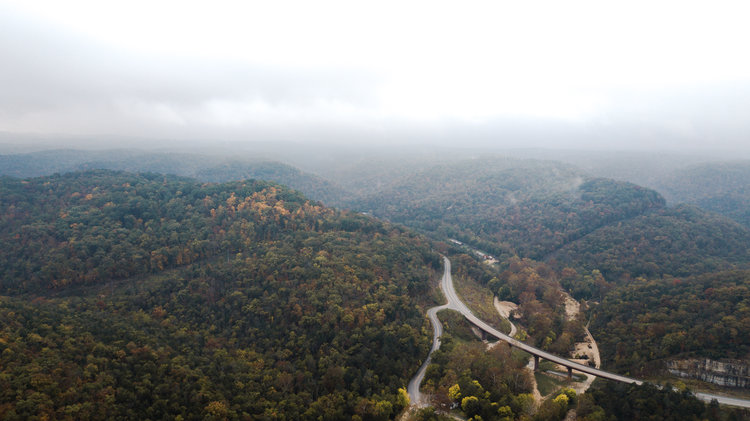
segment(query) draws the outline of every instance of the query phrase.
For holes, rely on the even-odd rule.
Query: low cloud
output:
[[[335,26],[319,38],[314,29],[340,23],[330,18],[284,39],[278,54],[300,54],[303,48],[287,51],[296,39],[311,50],[305,57],[326,56],[305,64],[253,59],[253,55],[215,56],[122,47],[11,8],[0,6],[0,131],[80,135],[107,135],[181,139],[266,140],[282,139],[398,143],[467,143],[505,146],[607,148],[748,148],[750,80],[732,76],[742,68],[721,71],[717,80],[699,78],[722,69],[724,55],[687,76],[676,71],[679,63],[696,63],[700,60],[677,47],[674,63],[652,52],[640,54],[651,62],[634,63],[627,40],[610,34],[617,42],[599,57],[565,42],[567,35],[556,42],[515,25],[513,38],[492,41],[492,19],[482,17],[479,29],[454,27],[446,36],[439,21],[429,23],[427,31],[410,37],[374,23],[358,33],[357,22],[341,23],[349,32],[337,32]],[[579,31],[572,37],[591,48],[607,44],[587,38],[597,36]],[[273,53],[273,37],[283,33],[284,28],[268,35],[265,55]],[[452,19],[452,11],[438,6],[440,19]],[[412,30],[407,19],[401,19],[401,31]],[[678,38],[674,36],[659,42],[663,48]],[[630,81],[622,65],[637,75]],[[701,51],[713,51],[710,45],[697,47]],[[526,46],[522,37],[534,35]],[[463,15],[458,23],[471,22]],[[235,49],[243,43],[232,40]],[[573,55],[566,61],[567,48]],[[222,52],[229,47],[216,45]],[[336,45],[321,45],[322,40]]]

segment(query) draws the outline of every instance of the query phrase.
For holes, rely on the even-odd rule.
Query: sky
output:
[[[527,1],[523,2],[359,1],[176,1],[0,0],[0,132],[109,138],[129,136],[152,139],[247,141],[296,140],[300,141],[477,143],[511,147],[680,148],[750,148],[750,57],[748,53],[750,3],[743,1]]]

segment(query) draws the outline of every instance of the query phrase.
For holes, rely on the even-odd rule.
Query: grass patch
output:
[[[554,371],[563,375],[563,376],[567,376],[567,368],[559,369],[555,363],[549,361],[541,360],[540,361],[538,369],[534,374],[539,392],[543,396],[547,396],[552,393],[556,392],[561,388],[568,385],[572,382],[578,382],[585,381],[586,377],[584,374],[573,372],[571,381],[559,377],[552,374],[547,374],[546,371]]]
[[[453,278],[456,291],[459,296],[477,317],[504,333],[508,334],[510,331],[510,324],[507,320],[500,316],[494,306],[494,295],[486,288],[469,278],[454,276]]]
[[[570,381],[566,381],[566,383],[577,382],[581,382],[586,380],[586,376],[583,374],[577,373],[574,371],[571,376],[572,380]],[[566,369],[564,370],[551,370],[553,371],[567,377],[567,371]],[[546,373],[553,376],[555,376],[551,373]]]
[[[472,325],[466,320],[464,316],[455,310],[445,309],[437,313],[438,317],[443,325],[444,331],[450,334],[454,339],[466,342],[479,340],[478,339],[471,329]]]
[[[567,382],[545,374],[541,372],[535,372],[534,375],[537,383],[537,387],[539,391],[542,396],[547,396],[557,391],[567,384]]]
[[[555,370],[557,366],[556,364],[550,361],[542,359],[540,359],[539,366],[539,371]]]
[[[512,348],[511,349],[511,356],[513,360],[519,363],[527,364],[532,355],[524,351],[514,347]]]
[[[580,373],[576,373],[575,370],[572,375],[573,381],[578,382],[582,382],[587,380],[588,376],[585,375]]]
[[[435,408],[429,407],[425,408],[413,409],[408,412],[402,417],[402,421],[421,421],[425,420],[436,421],[452,421],[455,419],[455,415],[451,414],[446,414],[436,411]],[[461,413],[456,412],[457,415]]]

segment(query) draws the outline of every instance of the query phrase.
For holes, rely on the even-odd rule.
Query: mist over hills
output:
[[[736,271],[732,281],[740,294],[736,299],[745,304],[744,291],[750,284],[746,269],[750,268],[750,229],[725,216],[687,204],[671,204],[657,191],[628,182],[596,177],[572,165],[553,161],[487,156],[441,164],[405,177],[379,192],[350,202],[352,207],[417,229],[438,239],[455,238],[496,256],[500,261],[501,275],[475,276],[502,299],[524,303],[529,312],[540,316],[522,320],[529,324],[529,331],[540,345],[566,349],[559,341],[567,334],[543,308],[555,308],[553,291],[562,285],[577,298],[598,301],[611,296],[618,309],[637,304],[637,295],[627,294],[645,283],[651,288],[668,289],[670,282],[685,282],[688,286],[700,279],[727,279],[726,271]],[[689,347],[669,346],[658,352],[652,348],[661,344],[654,334],[678,338],[690,319],[681,311],[668,312],[662,319],[670,323],[647,329],[632,319],[630,311],[621,315],[603,308],[606,317],[592,325],[593,335],[607,338],[602,344],[604,362],[647,376],[659,372],[669,358],[732,356],[746,359],[747,340],[734,338],[731,352],[726,352],[726,345],[715,338],[732,336],[732,324],[717,323],[713,336],[692,338]],[[696,290],[685,287],[669,305],[683,308],[698,300]],[[616,327],[620,337],[632,336],[643,340],[643,346],[617,347],[617,338],[606,332]],[[734,308],[734,300],[727,294],[711,296],[723,308]],[[642,313],[662,314],[661,301],[649,300]],[[743,327],[750,321],[750,313],[742,310],[735,314]],[[730,181],[726,189],[743,191]],[[649,353],[660,355],[658,362],[649,360]],[[592,316],[599,314],[598,306],[592,303]],[[712,298],[704,298],[700,305],[705,307]],[[626,328],[621,325],[627,319],[631,322]]]
[[[655,231],[667,229],[661,221],[672,221],[669,235],[697,224],[718,224],[715,233],[729,233],[729,243],[740,244],[745,232],[727,226],[713,215],[690,219],[685,212],[661,210],[658,216],[646,216],[668,204],[689,203],[706,210],[720,213],[746,225],[748,161],[696,163],[699,157],[686,155],[651,156],[633,153],[617,158],[613,154],[560,152],[558,157],[581,166],[556,161],[488,154],[469,148],[447,156],[442,150],[428,150],[412,147],[390,152],[364,148],[322,148],[321,155],[304,148],[295,151],[260,145],[256,156],[294,156],[298,160],[309,154],[308,168],[326,176],[316,175],[280,162],[247,158],[247,151],[231,156],[190,153],[156,153],[134,150],[98,151],[45,151],[23,154],[0,155],[0,173],[15,176],[31,176],[91,168],[174,174],[215,182],[253,178],[273,181],[287,185],[327,204],[362,211],[442,237],[455,237],[481,246],[487,251],[500,255],[518,255],[539,259],[567,256],[566,252],[555,254],[561,247],[576,248],[570,244],[592,233],[585,241],[603,242],[595,239],[634,228],[653,249],[664,234]],[[608,174],[617,179],[646,180],[645,184],[657,185],[662,194],[631,184],[595,177]],[[610,229],[606,235],[594,233],[618,221],[627,223]],[[551,151],[520,151],[519,154],[556,155]],[[642,215],[645,220],[634,227],[630,219]],[[728,247],[713,247],[711,252],[720,253]],[[695,250],[702,248],[692,243]]]
[[[448,421],[615,421],[619,420],[720,421],[750,420],[750,73],[748,3],[734,0],[710,2],[493,2],[348,2],[343,0],[264,2],[13,0],[0,4],[0,420],[79,420]],[[539,349],[647,383],[640,386],[586,380],[506,346],[490,346],[458,311],[437,309],[447,298],[452,309],[466,307],[495,328]],[[442,346],[423,367],[437,316],[443,324]],[[689,390],[718,391],[722,404],[701,401]],[[748,410],[724,406],[738,395]]]
[[[507,253],[539,258],[603,225],[664,206],[664,200],[654,192],[631,184],[589,177],[575,167],[551,161],[524,160],[486,157],[437,166],[412,176],[380,193],[353,203],[354,208],[370,211],[375,215],[411,226],[472,242],[479,240],[496,245],[489,249],[494,253]]]
[[[550,256],[560,263],[600,270],[607,279],[614,281],[642,276],[649,277],[661,277],[668,275],[678,277],[695,275],[740,267],[747,267],[750,262],[750,230],[736,222],[716,214],[688,205],[679,205],[672,208],[661,209],[610,225],[600,227],[578,241],[566,245]]]
[[[670,206],[685,203],[720,213],[748,226],[747,206],[749,199],[745,181],[750,166],[747,153],[724,151],[601,151],[537,149],[501,149],[468,144],[464,147],[413,145],[387,146],[369,145],[291,143],[218,144],[210,149],[197,141],[180,146],[167,143],[157,149],[85,149],[49,150],[40,144],[41,151],[19,153],[18,149],[6,145],[0,158],[0,175],[27,177],[91,168],[105,168],[139,172],[156,172],[186,176],[205,181],[226,181],[255,178],[272,180],[300,190],[310,197],[338,207],[355,206],[367,197],[385,193],[394,186],[422,172],[430,171],[438,166],[488,158],[553,161],[567,164],[583,176],[608,178],[629,182],[658,191]]]
[[[190,177],[203,181],[216,182],[236,181],[250,179],[257,179],[273,181],[292,187],[308,195],[312,198],[336,205],[346,193],[343,189],[328,181],[283,163],[266,160],[222,155],[195,154],[175,152],[151,152],[127,149],[95,151],[79,150],[55,150],[18,154],[0,155],[0,175],[5,175],[24,178],[91,169],[107,169],[134,172],[149,172]]]
[[[731,161],[691,165],[675,172],[661,181],[660,186],[668,200],[677,203],[685,203],[692,204],[704,209],[724,215],[750,228],[750,173],[750,161]]]
[[[120,336],[151,348],[176,340],[171,326],[159,328],[156,342],[132,335],[132,326],[146,327],[137,312],[177,314],[204,330],[200,315],[184,313],[181,301],[167,297],[201,295],[194,305],[221,315],[212,326],[226,326],[211,338],[223,343],[238,335],[226,323],[240,321],[251,310],[261,325],[279,300],[286,300],[290,279],[308,289],[309,262],[327,262],[337,254],[343,257],[330,275],[337,297],[295,296],[299,305],[309,299],[342,307],[324,318],[328,330],[360,319],[355,307],[383,299],[399,303],[388,314],[394,324],[408,324],[409,352],[418,355],[426,345],[417,330],[429,281],[424,276],[440,267],[433,250],[454,253],[457,276],[469,277],[502,299],[518,302],[529,342],[565,354],[582,329],[579,321],[555,322],[564,316],[558,291],[563,287],[578,299],[586,299],[594,337],[602,337],[602,360],[621,371],[657,376],[671,358],[730,356],[743,359],[750,344],[732,331],[744,332],[750,313],[744,312],[745,293],[750,284],[750,230],[742,223],[747,163],[702,162],[696,159],[645,157],[638,167],[638,153],[624,158],[560,154],[560,160],[489,153],[468,148],[449,155],[438,149],[413,154],[352,148],[311,150],[303,148],[292,151],[239,151],[233,155],[129,150],[81,151],[46,151],[1,156],[4,238],[2,289],[12,296],[3,303],[12,314],[45,313],[44,320],[72,317],[48,306],[36,309],[12,297],[15,293],[49,296],[55,306],[79,296],[85,320],[111,321],[98,307],[116,308],[126,317],[116,324]],[[319,364],[303,382],[276,371],[272,375],[287,380],[273,386],[295,394],[296,403],[282,410],[306,419],[308,414],[297,409],[308,404],[322,415],[330,401],[357,403],[337,415],[395,411],[399,406],[397,386],[417,360],[406,359],[395,371],[381,367],[372,372],[389,372],[389,379],[373,380],[362,362],[361,342],[335,339],[357,355],[357,363],[344,359],[334,366]],[[725,310],[712,316],[712,336],[692,338],[688,347],[662,342],[660,336],[675,341],[693,320],[682,311],[663,311],[664,300],[642,298],[651,291],[670,297],[668,306],[735,309],[730,321]],[[498,257],[495,270],[445,243],[450,237]],[[246,402],[229,399],[227,390],[212,386],[214,401],[201,401],[200,413],[212,402],[225,403],[228,413],[249,410]],[[296,349],[265,337],[255,353],[276,352],[281,347],[293,353],[282,359],[297,368]],[[124,345],[90,326],[68,322],[91,334],[114,354]],[[34,347],[16,333],[21,326],[38,333],[42,326],[12,323],[16,352],[26,352]],[[624,310],[640,301],[644,314],[659,314],[659,319],[638,319]],[[269,394],[252,411],[278,406],[282,395]],[[402,271],[391,287],[378,269]],[[304,171],[284,162],[282,155],[305,161]],[[637,337],[637,345],[618,347],[618,337]],[[395,327],[379,340],[391,341],[401,332]],[[59,361],[75,370],[76,363],[58,354]],[[699,291],[699,285],[709,285],[721,294]],[[340,395],[341,387],[357,389],[353,395]],[[312,398],[301,391],[316,383]],[[375,326],[364,336],[385,334]],[[14,359],[7,367],[28,368]],[[94,290],[107,298],[95,304]],[[375,286],[392,292],[378,297]],[[403,251],[409,263],[393,257]],[[44,392],[55,402],[56,391]],[[322,204],[350,210],[336,211]],[[232,294],[240,290],[248,300]],[[345,367],[343,379],[336,367]],[[276,364],[286,365],[274,354]]]

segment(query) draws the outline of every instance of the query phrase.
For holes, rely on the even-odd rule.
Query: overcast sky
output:
[[[0,132],[186,139],[257,140],[278,139],[372,141],[472,141],[508,146],[564,146],[692,148],[697,147],[750,148],[750,24],[750,3],[713,1],[542,2],[338,1],[164,1],[0,0]]]

